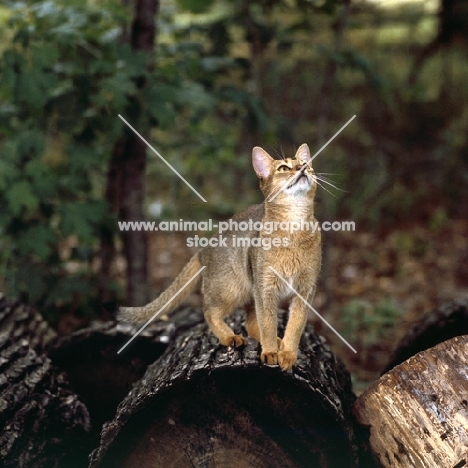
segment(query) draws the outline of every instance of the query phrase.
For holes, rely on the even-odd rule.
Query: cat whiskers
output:
[[[320,174],[313,174],[314,181],[316,182],[318,186],[319,186],[331,195],[336,198],[338,198],[337,196],[320,183],[321,182],[330,186],[339,191],[344,192],[346,192],[345,191],[337,187],[332,183],[325,177],[324,177],[321,172]]]
[[[274,147],[273,150],[276,154],[278,157],[278,159],[285,160],[284,152],[281,146],[280,149],[281,153],[279,153]]]
[[[317,173],[319,174],[315,174],[315,175],[318,179],[319,180],[329,185],[335,189],[339,191],[346,192],[346,191],[341,189],[333,184],[334,181],[324,176],[325,173]],[[334,175],[336,174],[332,174],[330,175]]]

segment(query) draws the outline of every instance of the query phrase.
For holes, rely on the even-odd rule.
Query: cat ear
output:
[[[296,152],[295,159],[305,162],[310,162],[311,158],[310,151],[308,145],[304,143],[300,146]]]
[[[254,147],[252,151],[252,161],[254,169],[258,177],[262,179],[266,179],[270,173],[271,167],[274,160],[267,152],[260,147]]]

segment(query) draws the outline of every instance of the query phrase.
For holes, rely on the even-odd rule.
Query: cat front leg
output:
[[[261,352],[261,362],[271,365],[278,365],[278,350],[277,327],[277,303],[271,295],[267,294],[256,298],[255,307],[260,334]]]
[[[278,362],[281,368],[286,371],[292,368],[296,361],[299,344],[307,322],[308,314],[308,306],[299,297],[295,296],[291,302],[289,319],[287,325],[284,337],[281,343],[278,355]]]
[[[258,324],[257,317],[254,304],[252,303],[245,307],[247,316],[246,319],[246,329],[249,336],[253,338],[260,343],[261,341],[260,332],[260,328]],[[279,350],[281,343],[281,338],[277,337],[277,347]]]

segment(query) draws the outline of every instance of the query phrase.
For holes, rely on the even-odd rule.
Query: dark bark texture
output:
[[[84,441],[90,428],[89,414],[85,406],[69,388],[65,376],[52,366],[51,361],[43,355],[39,355],[29,347],[30,340],[21,337],[13,342],[1,333],[0,338],[0,429],[0,454],[1,466],[19,468],[84,467],[88,455],[84,448]]]
[[[270,367],[259,363],[259,345],[251,340],[244,349],[228,349],[220,346],[203,323],[185,330],[178,329],[176,335],[161,358],[148,368],[146,374],[135,386],[119,406],[114,420],[105,425],[101,435],[101,446],[92,454],[91,467],[189,467],[245,468],[280,467],[359,467],[359,451],[351,410],[354,401],[349,374],[309,326],[302,339],[298,361],[292,372],[284,373],[277,367]],[[236,314],[231,323],[235,330],[244,334],[242,318]],[[280,314],[280,321],[284,329],[285,314]]]
[[[419,352],[423,351],[454,337],[468,334],[468,299],[466,300],[454,302],[432,311],[427,314],[409,330],[407,334],[401,339],[383,373],[385,373],[397,365],[402,363]]]
[[[56,333],[48,324],[39,313],[19,301],[13,301],[9,300],[0,293],[0,336],[8,337],[13,341],[18,341],[22,338],[28,342],[28,346],[40,354],[44,351],[50,342],[56,337]]]

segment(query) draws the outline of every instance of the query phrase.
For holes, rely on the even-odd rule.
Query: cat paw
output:
[[[278,352],[278,362],[282,370],[286,371],[291,369],[295,363],[297,359],[297,353],[291,351],[285,350],[283,350]]]
[[[245,338],[239,335],[229,335],[225,337],[221,339],[220,338],[220,343],[225,346],[230,347],[239,348],[237,347],[245,346],[247,341]]]
[[[271,352],[262,352],[261,355],[261,361],[266,364],[271,365],[277,365],[278,363],[278,353],[275,351]]]

